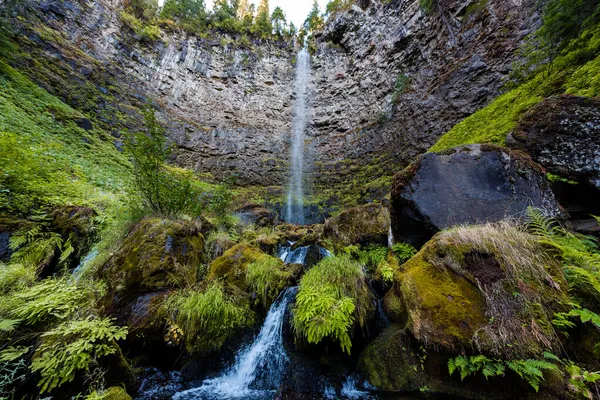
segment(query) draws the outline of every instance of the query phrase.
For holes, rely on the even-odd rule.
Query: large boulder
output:
[[[237,216],[238,215],[242,222],[249,224],[255,225],[257,227],[271,227],[275,225],[276,218],[275,214],[270,211],[264,207],[260,205],[254,204],[246,204],[241,208],[236,211]]]
[[[109,293],[114,296],[113,300],[123,305],[130,303],[143,294],[181,286],[187,283],[195,283],[200,265],[204,257],[204,241],[201,224],[196,221],[184,221],[168,220],[157,218],[145,218],[134,227],[123,241],[120,247],[105,264],[99,273],[100,277],[106,280],[109,287]]]
[[[373,203],[345,210],[338,215],[327,220],[324,225],[323,234],[323,238],[332,242],[336,248],[355,244],[359,244],[363,245],[372,243],[386,245],[389,232],[390,222],[390,216],[388,208],[380,204]]]
[[[545,210],[548,216],[561,216],[561,209],[557,202],[543,171],[527,155],[496,146],[488,145],[469,145],[451,149],[443,153],[426,153],[394,177],[391,195],[391,216],[394,239],[420,246],[426,242],[438,231],[456,225],[498,221],[510,217],[522,217],[530,206]]]
[[[540,164],[551,173],[577,182],[591,184],[600,190],[600,99],[564,95],[548,98],[528,111],[507,141],[508,146],[527,151],[535,161]]]
[[[421,342],[452,352],[460,352],[473,349],[485,354],[510,358],[539,357],[545,349],[561,350],[551,323],[554,314],[567,300],[567,287],[560,265],[544,251],[536,238],[519,227],[506,222],[491,224],[467,227],[461,226],[439,233],[419,251],[417,255],[403,265],[395,277],[395,290],[390,291],[386,296],[399,296],[406,312],[399,312],[400,318],[408,317],[408,326],[413,335]]]

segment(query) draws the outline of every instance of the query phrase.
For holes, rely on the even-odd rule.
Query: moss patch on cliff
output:
[[[572,41],[563,53],[529,80],[518,87],[498,97],[486,107],[460,122],[438,140],[436,144],[431,147],[430,151],[438,152],[464,144],[486,143],[505,144],[506,137],[515,127],[518,121],[529,108],[538,103],[548,96],[565,93],[584,96],[600,96],[600,25],[596,25],[587,30],[577,39]]]
[[[234,286],[246,292],[249,288],[249,283],[247,280],[247,269],[250,264],[257,261],[262,262],[273,259],[273,257],[271,257],[257,248],[247,243],[241,243],[229,249],[221,256],[217,258],[210,264],[208,278],[212,280],[217,279],[222,279],[229,284]]]

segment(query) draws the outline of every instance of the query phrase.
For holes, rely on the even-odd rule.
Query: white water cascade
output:
[[[292,128],[292,147],[290,169],[290,179],[288,184],[286,221],[293,224],[300,225],[304,225],[304,192],[303,187],[304,153],[304,140],[307,123],[307,99],[308,85],[310,78],[310,55],[307,48],[303,48],[298,54],[296,60],[296,70],[295,83],[296,99],[294,107],[294,114]]]
[[[282,329],[287,306],[294,298],[296,293],[296,286],[287,289],[270,308],[260,332],[249,346],[241,350],[238,354],[234,365],[227,370],[219,377],[205,380],[200,387],[177,393],[173,396],[173,400],[182,400],[203,399],[207,400],[228,399],[271,399],[281,383],[282,375],[286,367],[288,360],[283,343]]]

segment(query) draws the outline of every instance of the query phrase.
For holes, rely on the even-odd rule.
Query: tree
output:
[[[165,136],[166,130],[156,119],[154,111],[151,107],[147,107],[142,110],[146,126],[147,132],[142,131],[129,135],[126,145],[127,149],[131,155],[134,167],[134,180],[135,186],[144,203],[144,205],[157,214],[165,216],[175,216],[182,212],[190,205],[194,197],[189,176],[175,172],[167,167],[165,163],[172,154],[175,147],[167,145]]]
[[[322,27],[324,22],[321,13],[317,0],[314,0],[313,6],[304,23],[303,27],[307,32],[311,32],[318,29]]]
[[[205,25],[206,21],[206,12],[204,0],[166,0],[161,11],[161,17],[167,19],[173,19],[178,20],[183,23],[198,28]]]
[[[240,0],[236,12],[236,16],[239,20],[243,22],[245,17],[249,13],[250,9],[249,7],[248,0]]]
[[[276,7],[273,12],[271,16],[271,23],[273,28],[276,35],[281,36],[283,35],[287,23],[285,15],[283,11],[280,7]]]
[[[258,9],[254,30],[255,33],[263,37],[271,36],[272,31],[272,26],[270,21],[269,6],[269,0],[261,0]]]
[[[155,19],[158,14],[158,9],[159,9],[157,0],[129,0],[124,4],[130,9],[132,14],[138,18],[147,21],[151,21]]]
[[[290,22],[288,32],[289,37],[294,37],[297,33],[297,29],[293,22]]]

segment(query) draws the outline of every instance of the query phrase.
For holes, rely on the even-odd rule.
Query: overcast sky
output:
[[[301,26],[309,12],[313,4],[313,0],[269,0],[270,10],[271,13],[275,7],[280,6],[284,11],[288,21],[292,21],[296,26],[297,28]],[[328,1],[329,0],[318,0],[318,1],[323,12]],[[213,0],[204,0],[208,9],[212,8]],[[250,0],[258,6],[259,0]],[[159,3],[162,4],[164,0],[159,0]]]

